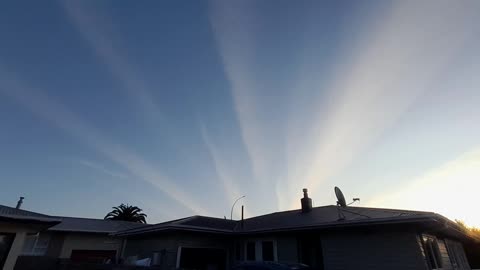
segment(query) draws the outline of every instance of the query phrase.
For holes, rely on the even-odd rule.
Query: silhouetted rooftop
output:
[[[34,212],[24,210],[2,205],[0,205],[0,220],[20,222],[29,223],[27,222],[38,223],[45,223],[53,225],[61,221],[57,218],[42,214]]]
[[[103,233],[111,233],[123,230],[126,230],[134,228],[147,227],[151,225],[139,223],[124,221],[113,220],[95,219],[88,218],[66,217],[58,217],[62,222],[48,229],[50,231],[80,232]]]
[[[331,205],[332,206],[314,207],[311,212],[306,213],[302,213],[300,209],[288,211],[278,212],[246,219],[243,222],[224,219],[200,216],[195,216],[157,224],[151,226],[147,228],[141,228],[122,231],[114,234],[118,235],[133,235],[171,230],[202,231],[216,233],[247,233],[301,229],[331,226],[353,226],[368,223],[381,223],[408,222],[420,219],[426,219],[433,218],[437,215],[432,212],[402,210],[358,207],[351,207],[341,208]]]
[[[0,205],[0,219],[15,221],[51,223],[53,226],[48,229],[50,231],[80,232],[101,233],[112,233],[117,231],[126,230],[134,228],[144,227],[150,225],[125,221],[108,220],[98,219],[84,218],[70,217],[52,216],[38,213],[21,209],[17,209],[9,206]]]

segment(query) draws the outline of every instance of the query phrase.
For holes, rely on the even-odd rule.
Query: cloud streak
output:
[[[253,10],[249,10],[246,2],[215,1],[211,1],[210,17],[212,28],[218,43],[226,74],[231,84],[231,91],[234,103],[234,107],[240,126],[241,135],[252,165],[254,175],[258,181],[263,182],[268,181],[268,175],[269,163],[268,150],[264,147],[268,144],[265,137],[265,131],[262,127],[262,123],[258,121],[258,117],[259,113],[255,90],[258,84],[251,72],[251,68],[253,64],[254,37],[252,35],[254,32],[252,25],[255,18],[252,16]]]
[[[187,194],[170,179],[136,154],[128,150],[124,147],[104,138],[99,131],[89,125],[63,105],[55,101],[37,89],[33,89],[23,84],[16,78],[14,74],[0,66],[0,92],[12,98],[24,106],[36,115],[50,122],[77,139],[101,153],[126,169],[134,176],[152,185],[162,192],[162,193],[190,211],[197,214],[208,214],[208,211],[202,208],[199,203],[193,200],[191,195]]]
[[[63,2],[66,13],[68,17],[88,43],[92,47],[99,58],[107,65],[114,77],[123,82],[124,88],[130,96],[139,102],[140,106],[147,116],[153,121],[158,122],[163,115],[157,104],[155,104],[154,100],[147,84],[144,80],[140,78],[124,56],[120,52],[120,48],[119,43],[114,41],[111,37],[113,33],[112,27],[113,23],[109,21],[105,14],[99,15],[97,9],[88,8],[76,1],[68,1]]]
[[[307,186],[314,194],[322,190],[323,185],[344,170],[390,128],[427,92],[435,88],[453,60],[462,52],[462,48],[474,36],[476,11],[479,4],[462,2],[452,8],[449,1],[439,1],[434,5],[412,1],[402,1],[378,11],[373,19],[360,21],[349,26],[362,31],[359,35],[346,40],[351,43],[336,55],[337,62],[333,66],[325,67],[323,62],[306,64],[291,72],[294,87],[288,90],[293,98],[297,98],[297,90],[301,91],[310,102],[306,108],[300,103],[290,111],[281,109],[276,111],[276,117],[288,119],[288,128],[282,130],[264,121],[261,108],[266,106],[262,99],[264,85],[270,84],[253,72],[259,64],[256,55],[261,54],[262,44],[257,43],[258,25],[262,24],[261,15],[246,2],[212,1],[210,13],[211,23],[223,62],[225,73],[231,85],[231,91],[244,145],[248,153],[256,179],[271,186],[276,185],[276,197],[281,208],[298,208],[298,194],[292,191]],[[283,135],[287,129],[286,157],[288,164],[283,167],[279,166],[274,148],[281,149],[278,138]],[[305,24],[305,29],[314,29],[307,40],[315,40],[317,35],[326,34],[315,32],[317,28]],[[311,55],[320,53],[316,51],[306,51],[302,58],[310,61]],[[327,79],[314,71],[325,72],[326,67],[333,75]],[[323,96],[318,94],[320,87],[328,89]],[[301,51],[303,44],[291,49]],[[317,102],[309,100],[317,98]]]
[[[84,166],[98,171],[103,173],[104,174],[117,178],[120,178],[125,179],[129,177],[126,174],[118,172],[108,169],[101,165],[95,162],[87,161],[89,160],[83,160],[83,159],[78,161],[80,164]]]
[[[312,120],[309,129],[316,135],[302,146],[306,154],[297,165],[302,168],[291,168],[299,175],[293,175],[289,182],[304,178],[304,185],[314,190],[319,190],[321,185],[344,169],[370,145],[406,111],[416,102],[417,98],[434,87],[452,61],[473,34],[473,21],[475,8],[460,4],[454,9],[450,6],[451,2],[439,1],[435,5],[414,1],[403,1],[397,3],[377,21],[374,28],[369,28],[357,43],[349,48],[353,53],[351,58],[345,59],[330,85],[329,97],[332,102],[322,108]],[[299,137],[292,138],[290,144],[298,145]],[[291,207],[296,206],[297,202],[292,202]],[[316,85],[309,85],[313,90]],[[288,154],[294,156],[296,152]]]

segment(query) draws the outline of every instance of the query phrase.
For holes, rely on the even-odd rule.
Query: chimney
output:
[[[311,211],[312,209],[312,199],[308,197],[308,191],[305,187],[303,190],[304,196],[301,200],[302,213],[307,213]]]
[[[24,197],[20,197],[19,201],[17,202],[16,209],[20,209],[24,199]]]

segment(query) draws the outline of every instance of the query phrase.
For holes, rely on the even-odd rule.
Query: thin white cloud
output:
[[[82,165],[91,168],[103,173],[104,174],[117,178],[121,178],[124,179],[128,178],[127,174],[126,174],[109,169],[106,168],[102,165],[96,162],[94,162],[82,159],[82,160],[77,161]]]
[[[118,39],[115,43],[113,36],[113,24],[105,14],[99,14],[98,10],[88,7],[80,2],[74,1],[65,1],[63,2],[68,17],[88,43],[94,50],[98,56],[107,66],[115,78],[119,80],[124,84],[124,88],[130,96],[139,102],[141,108],[149,118],[158,123],[163,116],[158,106],[154,101],[154,99],[145,80],[141,78],[128,62],[127,58],[122,55]]]
[[[299,161],[292,170],[298,174],[291,176],[290,182],[299,181],[315,191],[330,178],[339,173],[388,128],[426,91],[432,90],[447,70],[451,61],[458,55],[475,30],[474,21],[478,7],[474,8],[463,2],[456,2],[453,6],[451,1],[438,1],[434,4],[415,1],[400,1],[394,5],[390,13],[383,13],[383,19],[378,19],[374,29],[368,29],[359,42],[350,48],[354,50],[353,57],[345,61],[334,77],[330,89],[330,103],[318,110],[318,118],[312,117],[311,126],[306,128],[314,133],[313,139],[307,141],[297,137],[290,138],[290,144],[296,146],[289,154]],[[306,154],[298,158],[296,149],[300,143]],[[291,208],[298,204],[292,201]],[[315,89],[315,85],[310,85],[311,89]]]
[[[268,181],[268,173],[270,157],[266,148],[268,144],[266,133],[261,122],[258,121],[259,112],[256,97],[256,89],[258,82],[256,82],[250,68],[255,64],[253,56],[254,46],[253,27],[254,23],[253,10],[248,9],[246,1],[237,2],[227,1],[211,1],[211,24],[215,34],[223,61],[225,72],[231,84],[231,91],[233,98],[235,110],[240,126],[242,138],[251,162],[255,178],[262,182]]]
[[[201,128],[202,139],[206,146],[215,168],[215,171],[221,182],[227,194],[228,198],[237,198],[240,194],[236,186],[234,178],[229,171],[228,167],[225,163],[223,159],[219,150],[211,140],[209,135],[204,125],[202,125]]]
[[[76,115],[67,108],[41,92],[37,89],[33,89],[23,84],[16,78],[14,74],[0,66],[0,92],[14,99],[38,116],[43,118],[57,126],[80,141],[91,147],[125,168],[134,176],[153,185],[169,197],[187,209],[197,214],[207,214],[208,212],[201,207],[199,203],[193,200],[192,196],[184,192],[182,188],[178,187],[174,182],[153,166],[134,153],[122,146],[114,143],[104,138],[99,131],[91,126]]]
[[[227,165],[224,157],[221,151],[215,144],[209,135],[206,127],[203,124],[201,127],[202,138],[206,146],[213,163],[217,176],[220,181],[222,186],[225,191],[230,202],[233,203],[235,199],[239,198],[240,196],[245,195],[241,193],[237,183],[239,183],[238,178],[234,176],[231,170],[231,166]],[[250,212],[245,208],[245,216],[250,216]]]

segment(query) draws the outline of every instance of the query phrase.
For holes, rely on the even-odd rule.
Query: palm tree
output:
[[[118,220],[134,222],[141,223],[146,223],[146,219],[147,215],[143,213],[140,213],[143,211],[139,207],[126,204],[120,204],[122,205],[115,207],[111,207],[115,210],[113,210],[106,215],[104,219],[109,220]]]

